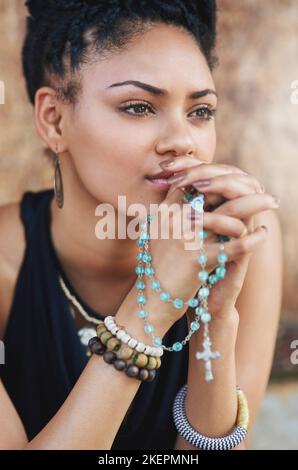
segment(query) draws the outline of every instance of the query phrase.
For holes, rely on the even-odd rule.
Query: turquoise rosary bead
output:
[[[226,268],[224,266],[220,266],[216,268],[216,275],[219,280],[220,280],[224,279],[226,272]]]
[[[142,258],[145,263],[150,263],[152,259],[152,256],[148,253],[144,253]]]
[[[174,303],[175,308],[180,309],[181,307],[182,309],[184,305],[184,301],[182,299],[176,298],[173,303]]]
[[[151,288],[156,291],[158,291],[160,288],[160,282],[155,280],[155,282],[154,280],[151,284]]]
[[[138,295],[137,298],[137,303],[141,305],[144,305],[146,302],[146,298],[142,295]]]
[[[148,312],[145,310],[143,309],[139,311],[138,314],[139,318],[144,319],[148,317]]]
[[[197,331],[200,327],[200,323],[199,325],[198,321],[193,321],[190,326],[192,331]]]
[[[151,267],[145,267],[145,274],[149,277],[153,276],[155,272],[153,268]]]
[[[201,299],[205,299],[209,296],[210,292],[209,288],[207,287],[201,287],[198,293],[199,298]]]
[[[165,302],[168,302],[170,298],[170,294],[167,292],[162,292],[160,295],[160,299]]]
[[[145,271],[144,269],[145,268],[141,266],[137,266],[135,270],[136,274],[139,275],[143,275]]]
[[[188,305],[193,308],[197,307],[199,302],[198,301],[196,298],[193,298],[188,301]]]
[[[205,265],[206,264],[208,260],[207,255],[203,254],[200,254],[197,258],[199,262],[201,265]]]
[[[205,323],[206,323],[210,322],[211,318],[211,316],[209,312],[206,312],[202,314],[201,317],[201,321]]]
[[[230,237],[228,236],[222,235],[218,235],[217,237],[217,241],[220,242],[225,242],[230,241]]]
[[[228,257],[226,253],[224,252],[220,253],[219,253],[217,257],[217,261],[220,263],[225,263],[227,261]]]
[[[185,192],[183,197],[184,201],[184,202],[188,203],[193,199],[193,195],[189,192]]]
[[[153,340],[153,344],[156,346],[161,346],[162,344],[162,339],[157,337],[154,337]]]
[[[215,274],[210,274],[212,275],[209,275],[208,281],[211,285],[215,285],[218,281],[219,280]]]
[[[175,342],[172,347],[175,352],[178,352],[182,350],[183,346],[181,342]]]
[[[200,271],[198,275],[199,280],[203,282],[203,283],[207,281],[209,275],[207,271]]]
[[[145,325],[144,329],[147,334],[152,334],[154,332],[154,328],[153,325],[149,324],[148,324],[146,325]]]
[[[204,240],[209,236],[209,232],[204,230],[202,230],[198,232],[199,239]]]
[[[195,311],[196,315],[200,316],[205,313],[206,313],[206,310],[201,306],[200,306],[196,308]]]
[[[144,281],[138,280],[136,284],[136,286],[138,290],[142,290],[145,289],[145,283],[143,282]]]

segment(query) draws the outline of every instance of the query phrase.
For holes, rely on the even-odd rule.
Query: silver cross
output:
[[[201,359],[205,361],[205,380],[208,382],[212,381],[214,378],[212,371],[212,368],[211,359],[215,359],[220,357],[220,353],[211,351],[211,344],[210,337],[208,336],[204,339],[203,344],[204,349],[203,352],[197,352],[195,356],[197,360],[201,360]]]

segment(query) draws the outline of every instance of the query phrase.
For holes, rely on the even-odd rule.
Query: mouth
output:
[[[171,184],[168,180],[168,179],[176,173],[173,172],[167,171],[163,171],[153,175],[148,175],[144,178],[157,188],[160,189],[168,190]]]
[[[151,183],[154,188],[163,191],[168,191],[171,185],[168,180],[175,173],[168,171],[159,171],[161,172],[154,174],[156,175],[149,175],[145,176],[145,179]]]

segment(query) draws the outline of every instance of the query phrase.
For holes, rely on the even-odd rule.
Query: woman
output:
[[[214,118],[217,97],[211,73],[214,57],[216,5],[214,1],[152,1],[148,2],[59,0],[43,2],[27,1],[30,14],[23,52],[24,71],[29,97],[35,108],[35,124],[40,137],[56,155],[56,191],[27,192],[20,203],[1,207],[1,264],[0,293],[1,333],[5,343],[6,364],[2,369],[0,420],[6,432],[1,434],[0,446],[9,449],[197,449],[178,432],[172,418],[173,403],[181,386],[188,383],[185,412],[194,431],[210,437],[229,435],[236,423],[238,408],[236,386],[241,387],[247,399],[250,412],[249,435],[234,448],[246,450],[252,428],[269,376],[280,309],[282,264],[280,227],[274,210],[279,204],[253,176],[232,165],[213,162],[216,142]],[[164,353],[155,380],[143,382],[117,370],[97,353],[88,358],[77,334],[79,329],[111,316],[139,341],[148,344],[149,338],[138,315],[136,299],[136,258],[139,247],[131,238],[97,239],[95,207],[105,202],[117,209],[118,195],[125,195],[127,207],[134,203],[181,206],[183,193],[195,189],[205,196],[204,228],[209,235],[205,242],[205,251],[211,263],[205,267],[210,275],[220,246],[216,235],[226,235],[224,249],[228,257],[226,276],[212,288],[208,301],[211,316],[210,331],[213,351],[220,351],[221,357],[211,362],[214,378],[210,384],[204,380],[206,361],[197,360],[196,353],[202,349],[203,328],[194,334],[180,352]],[[166,292],[183,299],[194,298],[202,284],[198,279],[197,251],[185,250],[183,237],[179,239],[152,239],[150,250],[157,276]],[[161,302],[154,292],[146,289],[146,308],[157,337],[167,344],[177,343],[186,336],[194,317],[191,307],[174,309],[170,302]],[[202,219],[192,211],[192,225],[199,227]],[[102,347],[101,343],[90,341],[92,351]]]

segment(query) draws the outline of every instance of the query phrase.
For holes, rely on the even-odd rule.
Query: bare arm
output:
[[[248,400],[250,412],[250,425],[248,438],[236,449],[246,449],[250,438],[253,425],[257,415],[261,400],[267,385],[271,367],[281,306],[282,286],[282,246],[280,225],[277,217],[271,210],[255,216],[255,225],[264,224],[268,227],[270,235],[261,247],[252,255],[241,292],[237,300],[236,307],[239,314],[239,325],[236,317],[233,313],[223,321],[214,319],[211,334],[213,341],[213,349],[221,351],[222,357],[218,362],[214,361],[213,366],[216,378],[213,384],[206,384],[202,378],[203,373],[201,364],[193,357],[195,352],[201,349],[199,336],[193,335],[190,347],[190,360],[188,382],[191,392],[186,403],[186,411],[191,424],[202,433],[211,436],[218,436],[228,434],[235,423],[237,408],[235,385],[238,384],[244,391]],[[195,449],[178,435],[175,449]]]
[[[119,428],[132,401],[140,385],[138,380],[127,377],[125,373],[116,371],[113,366],[106,364],[102,357],[94,356],[90,360],[68,397],[56,414],[45,427],[32,441],[28,443],[20,420],[2,386],[0,390],[0,419],[1,427],[9,432],[1,433],[0,448],[7,449],[23,449],[27,450],[38,449],[72,449],[76,450],[87,449],[110,449]],[[147,342],[147,336],[135,320],[136,316],[135,309],[135,293],[133,289],[128,295],[118,311],[116,318],[119,324],[124,324],[129,332],[134,335],[140,340]],[[164,330],[160,329],[160,334],[164,335],[168,328],[166,326]]]

